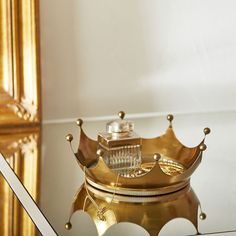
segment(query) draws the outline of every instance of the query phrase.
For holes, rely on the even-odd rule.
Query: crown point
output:
[[[73,140],[73,135],[72,134],[68,134],[67,136],[66,134],[66,139],[69,143],[70,142]]]
[[[204,127],[204,134],[207,135],[211,132],[210,128],[206,127],[205,129]]]
[[[72,224],[69,222],[68,221],[65,225],[65,229],[68,230],[70,230],[72,228]]]
[[[202,212],[199,216],[199,217],[201,220],[205,220],[207,217],[207,215],[206,214]]]
[[[124,111],[120,111],[118,114],[118,116],[122,119],[124,119],[125,115],[125,112]]]
[[[83,120],[81,119],[77,119],[76,123],[80,128],[83,124]]]
[[[167,120],[171,122],[173,121],[174,117],[172,114],[168,114],[167,116]]]
[[[98,149],[97,152],[98,157],[99,156],[103,156],[104,152],[102,149]]]
[[[158,153],[155,153],[154,156],[154,160],[159,161],[161,157],[162,156]]]
[[[203,143],[202,143],[199,148],[200,148],[201,151],[205,151],[207,148],[207,146]]]

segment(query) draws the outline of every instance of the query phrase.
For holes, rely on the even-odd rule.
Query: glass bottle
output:
[[[98,134],[98,138],[99,148],[104,149],[104,159],[107,165],[112,169],[117,172],[122,176],[126,177],[130,177],[131,173],[137,168],[141,165],[141,139],[134,131],[134,122],[124,119],[125,113],[123,112],[119,112],[119,117],[122,119],[112,121],[106,124],[106,132]]]

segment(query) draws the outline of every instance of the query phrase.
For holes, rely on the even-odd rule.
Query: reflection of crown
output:
[[[133,131],[133,126],[132,122],[124,120],[124,113],[120,111],[119,115],[121,120],[108,123],[108,133],[99,134],[98,141],[93,140],[86,136],[82,128],[83,121],[80,119],[76,121],[81,130],[80,135],[80,142],[78,151],[75,155],[80,165],[84,168],[87,182],[94,187],[104,191],[127,195],[147,196],[164,194],[176,191],[188,185],[191,176],[201,161],[202,157],[202,152],[207,149],[204,143],[205,137],[198,146],[191,148],[184,146],[176,137],[172,127],[173,115],[168,115],[167,118],[170,123],[168,128],[164,134],[158,137],[150,139],[139,138]],[[205,127],[204,131],[205,135],[210,134],[210,129]],[[67,140],[71,143],[73,138],[72,135],[67,135]]]
[[[70,222],[71,218],[75,212],[82,210],[89,214],[89,215],[93,220],[96,226],[99,236],[101,236],[113,225],[123,222],[127,222],[134,223],[141,226],[152,236],[157,236],[166,224],[170,221],[176,218],[183,218],[189,220],[194,226],[198,234],[198,211],[200,210],[200,219],[204,220],[206,216],[201,210],[201,206],[197,196],[189,185],[182,189],[173,193],[160,196],[144,197],[132,197],[121,195],[115,195],[101,191],[88,185],[86,190],[86,184],[81,186],[73,201],[68,224],[67,222],[66,227],[68,229],[72,226]],[[96,204],[87,200],[91,197]]]

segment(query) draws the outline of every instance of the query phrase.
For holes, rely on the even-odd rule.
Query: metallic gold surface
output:
[[[154,156],[154,160],[159,161],[161,157],[162,156],[158,153],[155,153]]]
[[[201,147],[199,147],[201,151],[205,151],[207,148],[207,147],[204,143],[199,146]]]
[[[78,126],[82,126],[83,122],[83,120],[81,119],[77,119],[76,123]]]
[[[201,220],[205,220],[207,217],[205,213],[201,213],[199,216],[199,217]]]
[[[173,121],[174,117],[172,114],[168,114],[167,116],[167,120],[171,122]]]
[[[34,125],[39,123],[41,119],[40,98],[40,86],[39,41],[39,0],[0,0],[0,82],[0,127],[16,126],[17,125]],[[2,133],[2,127],[0,130]]]
[[[176,175],[184,173],[185,169],[185,167],[179,163],[173,160],[167,159],[166,159],[163,158],[159,160],[159,164],[163,172],[168,175],[172,176],[176,176]]]
[[[165,225],[171,220],[177,218],[184,218],[190,221],[195,227],[198,233],[198,217],[199,201],[192,188],[188,185],[184,188],[174,193],[161,196],[147,197],[128,197],[126,196],[109,194],[92,187],[88,185],[88,191],[83,184],[75,197],[71,209],[70,220],[74,212],[79,210],[83,210],[88,213],[95,223],[99,236],[103,235],[111,226],[123,222],[128,222],[137,224],[146,229],[150,236],[157,236],[163,227]],[[103,216],[103,220],[98,217],[98,208]],[[88,199],[88,194],[92,197],[95,202],[94,203]]]
[[[69,222],[65,224],[65,229],[70,230],[72,228],[72,224]]]
[[[69,143],[70,142],[74,139],[73,138],[72,134],[68,134],[67,136],[66,134],[66,139]]]
[[[118,114],[118,116],[122,119],[124,119],[125,115],[125,112],[124,111],[120,111]]]
[[[207,127],[205,128],[204,129],[205,136],[206,135],[210,134],[211,131],[210,128]]]
[[[40,147],[41,143],[40,138],[40,128],[33,128],[29,129],[25,129],[22,133],[22,129],[18,130],[14,130],[15,134],[11,133],[12,134],[0,134],[0,152],[3,153],[9,163],[21,181],[35,200],[38,202],[39,198],[39,186],[40,152],[41,148]],[[0,215],[2,227],[0,227],[0,235],[4,236],[13,235],[21,235],[28,236],[37,235],[37,231],[33,223],[15,196],[2,176],[0,178],[0,193],[1,197],[0,202]]]
[[[98,142],[87,137],[81,126],[80,141],[78,151],[76,155],[77,159],[82,166],[91,166],[86,171],[86,177],[88,182],[95,187],[110,192],[115,191],[120,194],[133,195],[152,195],[169,193],[185,187],[188,183],[191,176],[200,163],[202,158],[202,153],[206,148],[206,146],[203,139],[201,143],[195,147],[191,148],[185,146],[177,139],[173,129],[172,124],[171,123],[164,134],[158,137],[150,139],[141,139],[142,147],[142,162],[141,169],[138,169],[136,173],[131,174],[127,177],[120,176],[119,181],[115,188],[114,185],[118,174],[108,167],[103,159],[103,154],[99,153],[97,154]],[[161,158],[153,159],[155,153],[159,154]],[[168,120],[172,121],[174,116],[168,115]],[[149,167],[147,171],[147,166]]]

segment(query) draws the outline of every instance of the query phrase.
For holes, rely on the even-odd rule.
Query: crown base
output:
[[[119,195],[132,196],[154,196],[167,194],[175,192],[184,188],[188,185],[189,185],[190,181],[189,179],[175,184],[163,187],[147,188],[133,188],[117,187],[109,185],[106,185],[101,183],[97,183],[87,177],[86,180],[88,184],[97,189],[110,193],[114,193]]]

